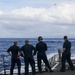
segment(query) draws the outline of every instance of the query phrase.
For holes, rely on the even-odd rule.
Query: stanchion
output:
[[[58,49],[59,61],[59,68],[61,68],[61,51],[62,50]]]
[[[4,75],[6,75],[5,63],[4,59],[4,55],[2,55],[3,65],[4,71]]]

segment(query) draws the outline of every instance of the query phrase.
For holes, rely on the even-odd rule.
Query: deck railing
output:
[[[0,74],[3,73],[3,74],[7,74],[6,72],[7,68],[6,70],[6,65],[9,65],[10,67],[10,62],[11,64],[10,60],[8,61],[6,61],[6,58],[10,57],[11,58],[9,55],[0,55],[1,63],[0,61],[0,65],[1,71],[0,69]],[[46,68],[46,67],[44,63],[43,62],[42,60],[41,66],[43,70],[44,72]],[[37,60],[35,60],[35,65],[36,71],[38,71],[37,66]],[[24,64],[21,64],[21,66],[24,66]],[[7,69],[9,70],[11,68]],[[30,72],[31,72],[31,71],[30,70]]]
[[[56,63],[57,61],[60,65],[61,61],[60,62],[61,58],[60,55],[61,55],[58,49],[58,54],[53,55],[50,59],[49,57],[49,62],[52,68]],[[5,75],[6,73],[6,64],[10,62],[8,61],[7,63],[6,58],[10,57],[11,58],[9,55],[1,55],[0,58],[2,61],[1,66],[0,66],[2,69]],[[44,70],[42,71],[48,70],[46,66],[43,62],[42,60],[42,65],[41,65]],[[35,64],[36,66],[34,67],[37,67],[37,60],[35,60]],[[60,66],[59,65],[59,67],[60,67]]]

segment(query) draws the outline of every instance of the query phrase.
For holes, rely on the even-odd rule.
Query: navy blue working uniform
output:
[[[18,69],[18,75],[20,75],[20,66],[21,68],[20,58],[18,56],[18,52],[21,52],[20,48],[16,45],[14,45],[10,47],[7,51],[7,52],[11,52],[12,56],[11,59],[11,64],[10,75],[13,75],[13,70],[15,66],[15,63],[17,63]]]
[[[51,71],[52,71],[48,61],[47,58],[45,51],[47,51],[47,47],[46,43],[42,42],[44,41],[38,41],[40,42],[36,44],[36,50],[38,51],[37,58],[38,66],[39,72],[42,72],[41,65],[41,60],[43,60],[45,64],[50,70]]]
[[[67,63],[68,62],[70,67],[73,72],[74,68],[73,64],[71,60],[71,51],[70,53],[71,47],[71,42],[67,40],[66,40],[63,45],[63,48],[67,49],[63,52],[62,57],[62,67],[61,71],[65,71],[65,63],[67,59]]]
[[[25,75],[28,75],[28,70],[29,62],[32,68],[32,74],[35,75],[35,62],[33,58],[33,57],[36,53],[36,51],[35,47],[29,44],[25,44],[25,45],[21,47],[21,49],[23,52],[24,56],[25,68]]]

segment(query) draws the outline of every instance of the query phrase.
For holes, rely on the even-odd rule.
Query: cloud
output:
[[[18,9],[11,11],[11,14],[18,16],[23,16],[27,18],[29,18],[35,20],[43,21],[51,23],[71,23],[69,24],[75,23],[75,13],[74,15],[75,11],[75,8],[74,10],[75,4],[71,4],[73,3],[69,4],[71,3],[67,4],[66,3],[64,4],[56,5],[52,7],[48,8],[37,8],[27,7],[19,9]]]
[[[42,35],[46,37],[50,37],[51,36],[55,37],[55,36],[57,37],[62,36],[66,34],[71,35],[73,35],[75,30],[73,29],[75,22],[75,4],[73,3],[69,4],[71,3],[62,3],[64,4],[59,4],[52,6],[54,7],[44,8],[39,8],[25,7],[18,9],[13,10],[8,12],[4,12],[0,11],[0,31],[1,37],[36,37],[40,35]]]
[[[2,13],[4,12],[0,11],[0,15],[4,14]]]

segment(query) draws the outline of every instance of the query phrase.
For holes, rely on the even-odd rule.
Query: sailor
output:
[[[63,49],[62,54],[62,65],[61,72],[65,72],[65,63],[67,59],[67,63],[68,62],[70,67],[72,71],[74,71],[74,67],[72,62],[71,59],[71,51],[70,53],[71,49],[71,43],[68,39],[67,36],[64,36],[63,40],[64,39]]]
[[[50,66],[48,61],[47,58],[45,51],[47,51],[47,46],[45,42],[43,42],[43,38],[40,36],[39,35],[38,40],[39,41],[36,45],[36,49],[38,53],[37,54],[37,59],[39,72],[42,73],[41,64],[41,60],[43,60],[46,66],[49,68],[50,72],[54,72],[53,71]]]
[[[25,68],[25,75],[28,75],[28,69],[29,63],[31,65],[32,69],[32,74],[35,75],[35,62],[33,58],[33,57],[36,53],[36,50],[34,46],[29,44],[29,40],[27,40],[29,39],[25,40],[25,45],[21,47],[22,52],[24,55]]]
[[[18,41],[15,40],[13,43],[14,43],[14,45],[10,47],[7,51],[10,56],[11,54],[11,62],[10,75],[13,75],[13,70],[15,66],[15,63],[17,63],[18,69],[18,75],[20,75],[20,70],[21,66],[20,59],[19,57],[21,53],[21,49],[17,46],[18,42]]]

